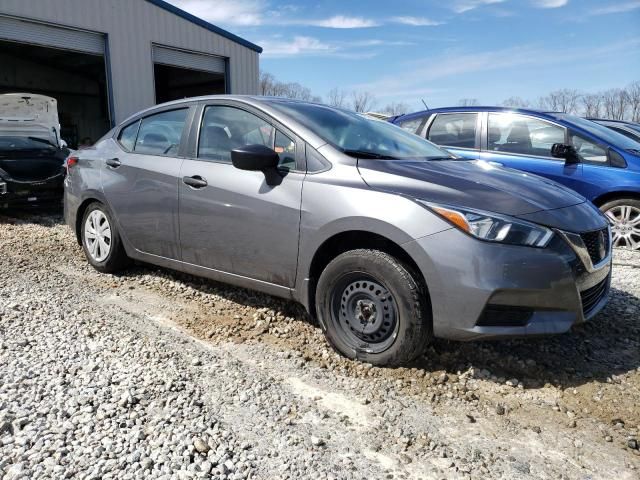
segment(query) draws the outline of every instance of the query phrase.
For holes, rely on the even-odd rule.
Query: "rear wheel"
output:
[[[81,232],[83,249],[86,257],[90,264],[97,270],[104,273],[111,273],[119,270],[125,267],[128,263],[128,258],[125,252],[116,226],[112,219],[109,211],[103,204],[96,202],[89,205],[84,213]]]
[[[635,250],[640,250],[640,200],[632,199],[620,199],[605,203],[599,208],[607,217],[611,225],[612,239],[612,243],[613,247]]]
[[[388,254],[374,250],[354,250],[339,255],[326,267],[319,279],[316,295],[317,311],[327,337],[332,346],[343,355],[378,365],[394,366],[403,364],[423,353],[431,337],[431,322],[426,291],[405,266]]]

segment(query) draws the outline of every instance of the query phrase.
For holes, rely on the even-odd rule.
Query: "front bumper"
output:
[[[595,269],[587,270],[574,251],[560,235],[556,235],[548,247],[544,249],[505,245],[476,240],[455,229],[445,231],[410,242],[403,246],[417,263],[427,283],[432,307],[434,336],[442,338],[464,340],[564,333],[576,324],[584,322],[598,313],[607,302],[610,285],[611,258]]]
[[[63,196],[63,179],[60,177],[53,180],[42,182],[15,182],[0,178],[0,208],[32,206],[60,206]]]

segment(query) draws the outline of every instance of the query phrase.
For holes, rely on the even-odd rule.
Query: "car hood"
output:
[[[382,160],[367,160],[359,159],[358,166],[361,176],[367,184],[374,188],[405,195],[410,197],[433,202],[489,211],[506,215],[519,216],[542,211],[559,209],[584,203],[585,199],[575,192],[550,180],[516,170],[500,167],[485,161],[449,160],[428,161]]]
[[[0,94],[0,136],[10,136],[35,137],[44,139],[55,145],[60,145],[60,125],[58,117],[57,102],[54,98],[41,95],[22,93]]]

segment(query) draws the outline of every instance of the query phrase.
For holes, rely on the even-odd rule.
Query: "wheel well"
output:
[[[629,199],[640,200],[640,193],[636,192],[620,191],[610,192],[602,195],[593,200],[593,202],[596,206],[600,207],[606,203],[614,200],[625,199]]]
[[[365,231],[348,231],[336,235],[326,240],[316,252],[311,263],[309,274],[309,286],[308,297],[310,313],[315,317],[315,293],[318,279],[323,271],[330,262],[339,255],[350,250],[361,249],[372,249],[381,251],[392,256],[402,263],[410,272],[416,281],[420,283],[428,295],[427,284],[419,268],[413,259],[401,246],[381,235]]]
[[[84,214],[86,210],[89,205],[96,202],[101,203],[100,201],[94,198],[90,198],[83,201],[81,205],[78,207],[76,216],[75,225],[75,231],[76,237],[78,244],[82,245],[81,233],[81,229],[82,221]]]

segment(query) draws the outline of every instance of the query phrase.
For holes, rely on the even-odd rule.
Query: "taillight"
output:
[[[66,163],[66,167],[67,175],[70,174],[71,169],[78,164],[78,157],[70,156],[69,158],[68,156]]]

